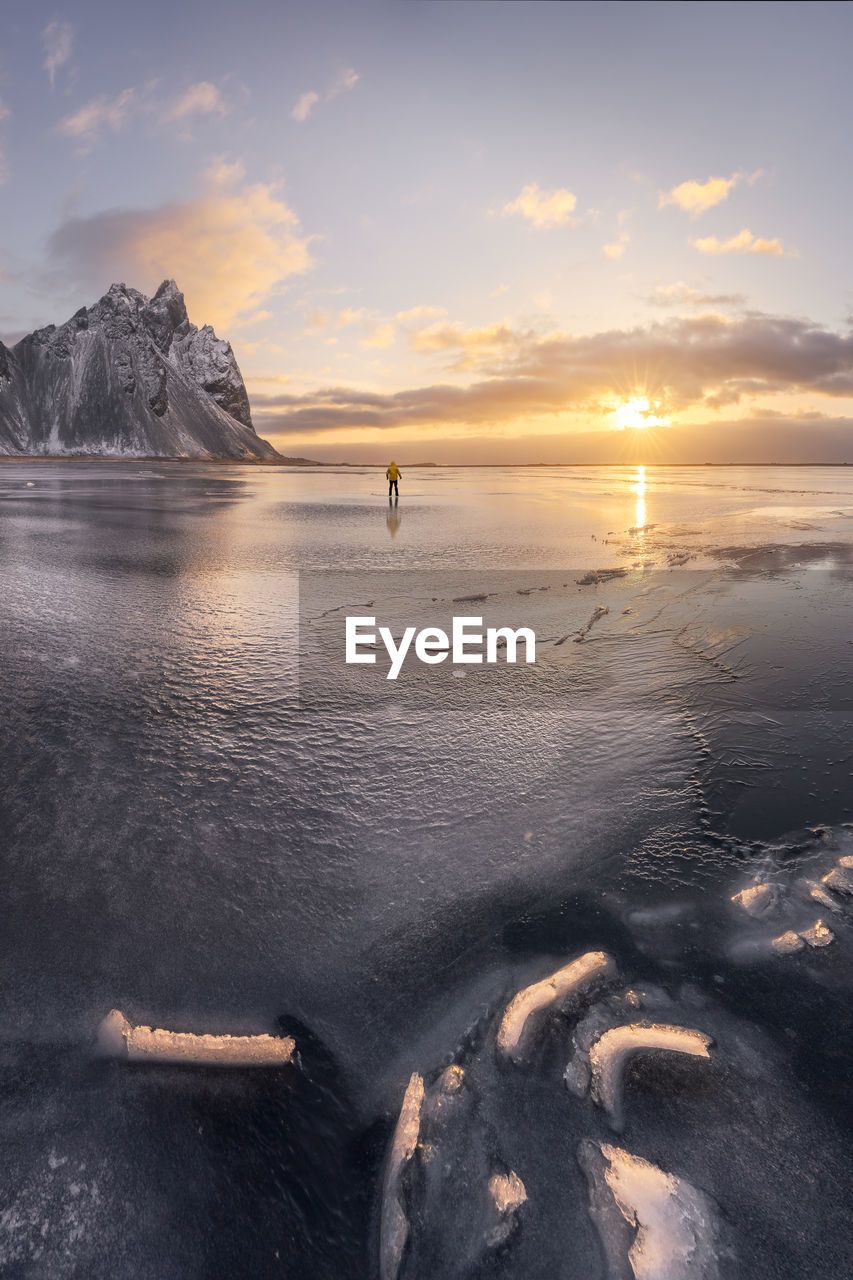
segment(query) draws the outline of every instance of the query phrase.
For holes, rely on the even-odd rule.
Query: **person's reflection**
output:
[[[389,506],[386,521],[389,532],[392,538],[396,536],[398,530],[401,522],[401,517],[398,506],[398,498],[392,499],[389,495]]]

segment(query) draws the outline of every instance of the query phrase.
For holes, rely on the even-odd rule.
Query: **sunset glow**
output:
[[[263,0],[219,14],[213,27],[198,0],[189,0],[175,28],[174,9],[154,0],[127,60],[118,17],[99,22],[90,8],[9,27],[0,60],[0,342],[66,319],[121,280],[151,295],[164,278],[175,278],[194,320],[230,342],[245,378],[256,430],[284,454],[328,461],[625,462],[634,432],[650,437],[644,460],[657,462],[853,460],[853,343],[844,288],[850,177],[842,165],[832,174],[838,199],[817,200],[814,138],[828,157],[847,153],[849,6],[775,7],[773,45],[799,68],[781,91],[767,60],[764,6],[739,7],[736,41],[727,20],[709,24],[705,6],[652,4],[399,3],[322,0],[309,7]],[[730,89],[721,100],[696,91],[696,51]],[[649,83],[648,65],[667,66],[666,87]],[[567,76],[564,52],[571,47],[578,61]]]
[[[658,426],[668,424],[669,418],[659,416],[645,395],[635,395],[620,405],[614,412],[614,416],[617,426],[622,429],[643,429],[650,426]]]

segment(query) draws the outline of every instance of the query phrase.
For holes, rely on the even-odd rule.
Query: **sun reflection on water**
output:
[[[632,489],[636,496],[635,515],[634,524],[639,535],[643,537],[646,520],[646,504],[644,495],[646,491],[645,466],[637,466],[637,474]]]

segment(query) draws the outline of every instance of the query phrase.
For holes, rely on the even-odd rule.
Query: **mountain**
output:
[[[173,280],[167,280],[150,299],[123,284],[114,284],[93,307],[80,309],[66,324],[39,329],[8,349],[0,342],[0,454],[190,457],[282,461],[273,447],[254,433],[246,388],[229,343],[218,339],[210,326],[199,328],[189,322],[183,296]]]

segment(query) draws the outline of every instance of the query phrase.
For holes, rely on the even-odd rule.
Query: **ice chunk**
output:
[[[504,1214],[517,1208],[528,1199],[523,1182],[513,1170],[507,1174],[496,1174],[491,1177],[489,1183],[489,1190],[495,1205],[499,1213]]]
[[[497,1036],[498,1050],[517,1062],[522,1055],[522,1042],[528,1029],[528,1023],[533,1015],[559,1004],[578,991],[586,988],[595,981],[615,976],[615,964],[605,952],[589,952],[545,979],[522,990],[511,1001],[504,1014]]]
[[[589,1090],[590,1082],[590,1067],[587,1059],[581,1052],[576,1052],[564,1071],[564,1080],[569,1091],[578,1097],[585,1097]]]
[[[800,936],[810,947],[817,948],[821,948],[829,945],[834,941],[835,937],[834,933],[818,919],[815,924],[808,930],[801,931]]]
[[[489,1192],[495,1208],[500,1216],[500,1222],[488,1233],[487,1244],[492,1247],[497,1247],[505,1243],[516,1228],[518,1220],[518,1211],[527,1198],[526,1190],[522,1181],[513,1170],[506,1174],[493,1174],[489,1180]]]
[[[846,868],[840,866],[832,869],[827,875],[822,877],[822,882],[834,891],[847,896],[853,896],[853,874]]]
[[[718,1277],[717,1252],[717,1210],[710,1197],[686,1181],[624,1150],[586,1140],[581,1143],[577,1156],[588,1182],[590,1214],[602,1244],[609,1280],[621,1280],[632,1273],[634,1280],[714,1280]]]
[[[102,1021],[98,1030],[98,1048],[102,1053],[135,1061],[155,1061],[201,1065],[239,1067],[283,1066],[292,1060],[296,1042],[290,1037],[278,1037],[266,1034],[243,1036],[182,1033],[153,1028],[144,1025],[133,1026],[119,1010],[113,1009]]]
[[[813,880],[806,879],[801,881],[799,887],[802,895],[828,909],[836,912],[840,910],[839,905],[821,884]]]
[[[775,904],[776,894],[773,886],[769,884],[756,884],[732,896],[732,901],[741,907],[750,915],[754,917],[762,915]]]
[[[452,1096],[457,1093],[464,1083],[465,1074],[464,1069],[457,1064],[451,1064],[441,1075],[436,1083],[436,1087],[444,1094]]]
[[[805,945],[803,938],[796,932],[789,930],[772,940],[771,944],[774,950],[781,954],[791,954],[799,951],[803,949]]]
[[[384,1181],[380,1233],[380,1280],[396,1280],[409,1234],[409,1222],[402,1200],[402,1182],[403,1174],[417,1147],[424,1096],[424,1082],[420,1075],[413,1073],[407,1086],[387,1162]]]
[[[621,1129],[622,1121],[621,1091],[624,1066],[627,1058],[638,1052],[657,1050],[671,1051],[709,1059],[709,1049],[713,1043],[710,1037],[699,1031],[682,1027],[659,1024],[631,1024],[613,1028],[605,1032],[590,1049],[591,1094],[595,1102],[606,1110],[614,1128]]]

